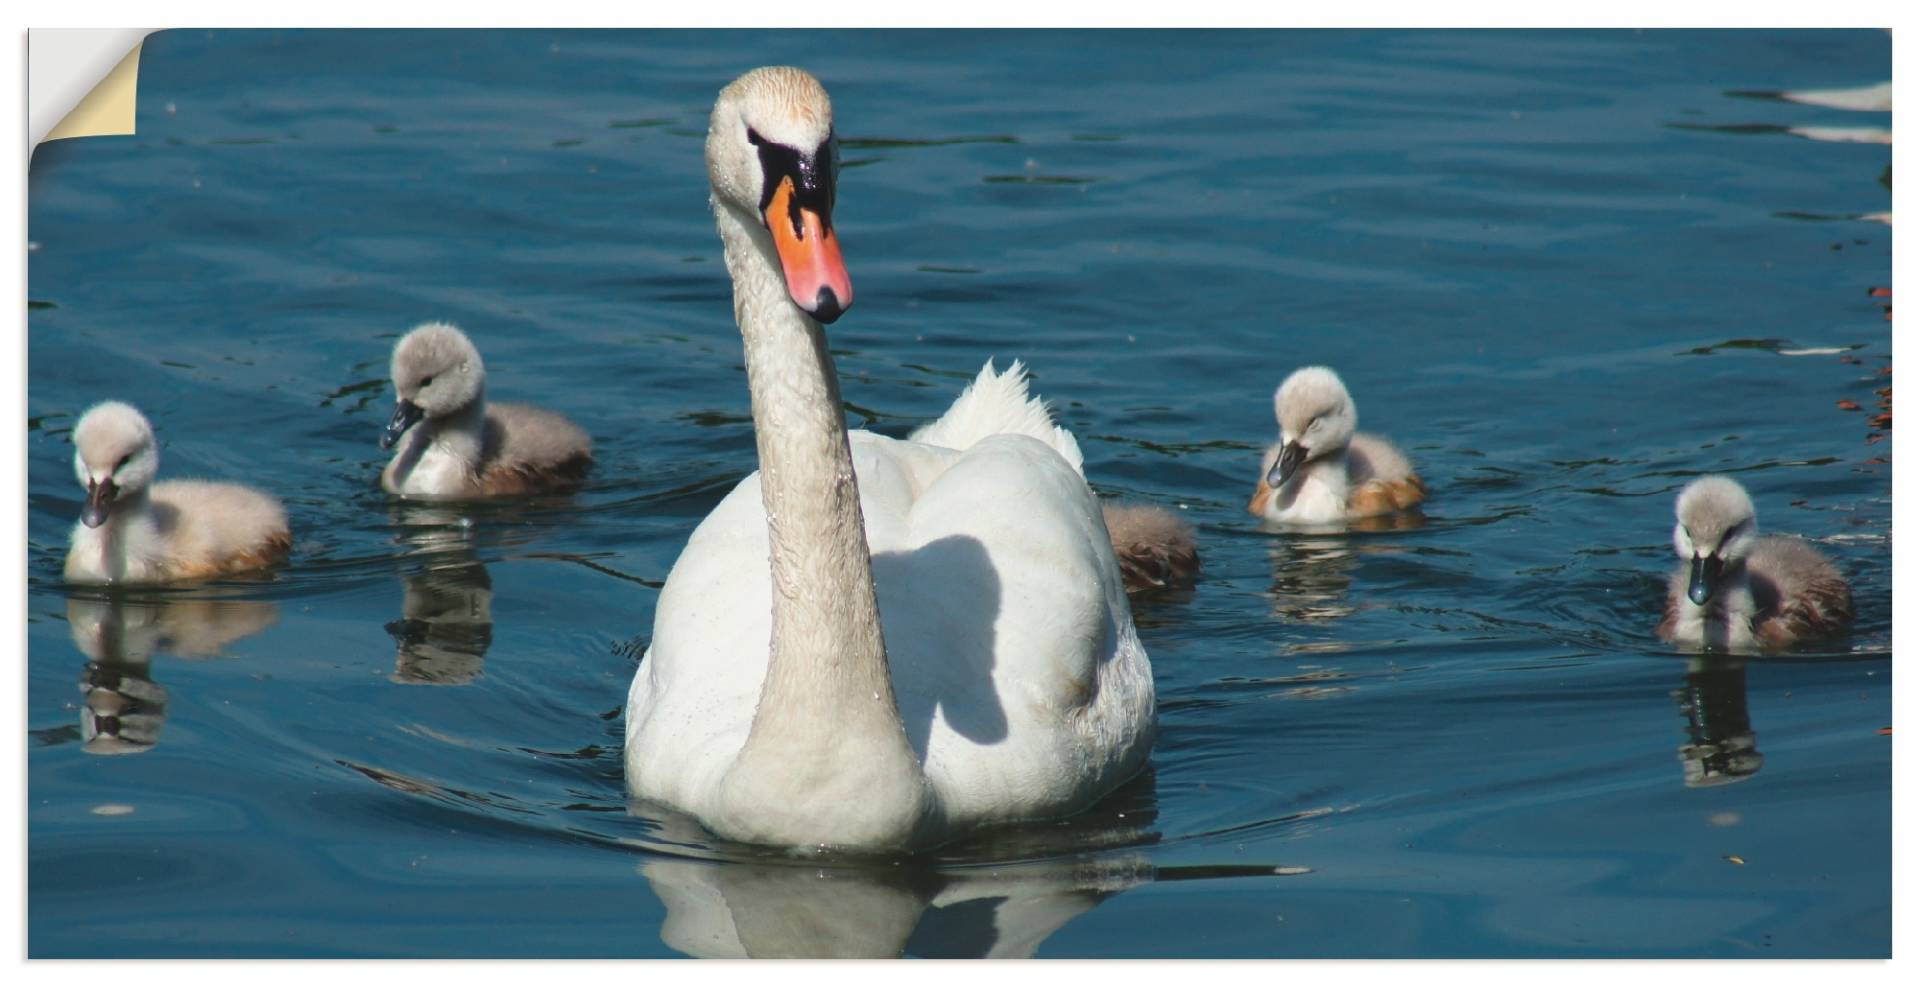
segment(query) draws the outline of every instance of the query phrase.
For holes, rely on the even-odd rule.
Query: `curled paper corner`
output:
[[[43,140],[54,140],[76,137],[135,134],[138,63],[141,46],[137,44],[79,102],[65,117],[46,134]]]
[[[128,135],[135,133],[139,55],[149,29],[36,29],[29,32],[29,126],[35,147],[44,141],[83,136]]]

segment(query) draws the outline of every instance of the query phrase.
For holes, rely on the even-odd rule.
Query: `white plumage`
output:
[[[849,433],[892,678],[902,722],[937,798],[933,841],[991,822],[1059,815],[1083,806],[1140,768],[1151,743],[1154,693],[1149,662],[1137,636],[1097,501],[1061,448],[1079,455],[1071,434],[1054,426],[1041,401],[1029,399],[1018,364],[999,374],[989,365],[947,413],[903,442],[860,430]],[[765,679],[771,627],[767,524],[758,471],[744,479],[696,529],[661,592],[651,646],[629,694],[626,751],[629,781],[637,793],[709,819],[722,778],[746,742]],[[961,450],[917,440],[929,435],[968,442]]]

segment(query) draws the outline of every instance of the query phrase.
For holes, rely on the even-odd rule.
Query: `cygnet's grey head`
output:
[[[1283,450],[1266,477],[1268,486],[1278,489],[1289,480],[1303,463],[1340,452],[1349,444],[1357,425],[1357,414],[1346,388],[1336,373],[1327,367],[1313,366],[1296,370],[1283,381],[1274,394],[1275,416],[1280,427]]]
[[[463,332],[448,323],[426,323],[410,331],[395,345],[391,365],[391,375],[397,395],[397,406],[382,439],[382,448],[390,447],[421,418],[434,419],[458,413],[484,396],[485,369],[480,355]]]
[[[117,502],[145,491],[157,473],[159,458],[156,440],[150,424],[138,410],[123,402],[107,401],[96,405],[83,414],[72,433],[75,450],[74,462],[77,478],[88,491],[88,500],[80,518],[87,527],[97,527],[106,522]]]
[[[1728,567],[1743,561],[1757,537],[1757,522],[1751,498],[1739,483],[1725,476],[1709,475],[1695,480],[1682,490],[1676,501],[1673,545],[1679,557],[1691,563],[1688,596],[1697,605],[1705,605],[1719,589]]]
[[[707,166],[716,204],[732,210],[744,225],[769,237],[793,304],[821,323],[831,323],[851,305],[852,289],[832,222],[838,172],[838,156],[830,99],[819,81],[802,69],[781,66],[753,69],[722,89],[713,109],[706,144]]]

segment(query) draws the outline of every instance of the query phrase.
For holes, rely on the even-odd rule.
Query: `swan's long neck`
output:
[[[897,712],[835,368],[820,326],[791,303],[769,238],[723,203],[715,209],[735,292],[735,314],[743,337],[770,545],[772,630],[766,677],[748,740],[730,783],[764,790],[759,797],[814,801],[887,797],[886,788],[917,792],[925,782]]]

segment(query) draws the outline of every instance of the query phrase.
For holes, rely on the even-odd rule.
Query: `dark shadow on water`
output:
[[[85,752],[95,754],[142,753],[156,745],[166,716],[168,692],[152,678],[153,659],[162,655],[191,659],[220,657],[228,645],[264,630],[278,619],[277,607],[269,602],[152,591],[106,591],[72,595],[67,603],[67,618],[74,643],[90,659],[81,672],[80,738]]]

